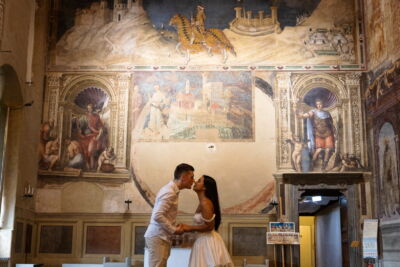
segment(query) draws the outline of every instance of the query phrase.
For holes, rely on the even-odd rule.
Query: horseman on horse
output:
[[[231,52],[235,57],[236,55],[234,48],[225,35],[222,30],[214,28],[207,29],[205,26],[205,21],[206,17],[203,6],[198,5],[196,15],[194,21],[190,22],[186,16],[179,14],[173,16],[170,21],[170,25],[174,25],[177,29],[179,41],[176,47],[177,51],[182,54],[182,48],[186,54],[186,63],[190,62],[190,54],[191,54],[207,51],[210,56],[214,53],[223,53],[223,62],[225,63],[227,59],[227,51]]]

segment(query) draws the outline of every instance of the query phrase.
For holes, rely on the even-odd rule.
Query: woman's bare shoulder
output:
[[[214,209],[212,201],[208,199],[203,199],[200,204],[201,208],[201,212],[203,217],[207,219],[211,218],[212,217],[214,213]]]

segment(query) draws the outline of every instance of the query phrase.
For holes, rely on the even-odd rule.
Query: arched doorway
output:
[[[279,199],[280,210],[279,219],[294,222],[296,226],[296,231],[300,231],[298,227],[301,215],[299,208],[299,202],[305,197],[319,196],[336,197],[339,205],[338,210],[341,216],[345,221],[340,221],[341,241],[341,249],[344,261],[342,266],[350,266],[355,267],[362,266],[361,248],[356,244],[360,239],[361,227],[360,218],[366,215],[369,209],[367,204],[369,200],[365,193],[365,189],[368,185],[370,181],[370,174],[365,172],[341,173],[289,173],[275,174],[277,186],[277,195]],[[300,266],[300,250],[298,246],[293,249],[293,262],[294,266]],[[286,261],[289,261],[290,252],[288,248],[285,254]],[[344,196],[341,203],[338,201],[341,196]],[[343,210],[340,205],[344,205]]]

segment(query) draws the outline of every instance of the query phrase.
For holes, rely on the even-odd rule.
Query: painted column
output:
[[[128,142],[127,138],[128,120],[129,93],[130,84],[131,80],[131,73],[125,73],[117,75],[117,92],[118,98],[117,102],[118,104],[116,108],[117,110],[117,122],[118,120],[117,130],[115,135],[116,139],[116,153],[117,157],[116,162],[116,168],[126,168],[126,164],[127,146]]]
[[[258,10],[259,18],[259,25],[262,25],[263,23],[264,16],[264,12],[265,11],[261,10],[259,12]]]
[[[365,141],[365,130],[362,121],[363,120],[362,111],[361,97],[360,92],[361,92],[360,83],[361,73],[347,73],[346,76],[346,85],[348,89],[349,93],[350,103],[349,107],[351,120],[352,130],[353,150],[356,156],[360,157],[362,164],[366,165],[366,161],[367,159],[364,147]]]
[[[277,110],[276,115],[276,119],[279,131],[278,135],[277,150],[278,153],[277,162],[278,169],[292,170],[290,158],[290,151],[288,143],[285,140],[292,137],[288,136],[290,131],[290,115],[289,117],[290,109],[290,105],[289,101],[291,88],[290,73],[277,73],[276,77],[276,81],[277,95],[276,104]]]
[[[248,11],[246,12],[247,16],[247,24],[250,25],[251,25],[252,11]]]
[[[237,19],[241,18],[241,16],[242,8],[240,7],[236,7],[234,8],[236,13],[236,17]]]
[[[278,7],[274,6],[271,6],[271,16],[273,25],[277,24],[277,11]]]
[[[54,124],[57,125],[58,118],[57,114],[58,114],[59,97],[59,93],[61,89],[61,78],[62,74],[60,73],[49,73],[46,77],[46,81],[45,98],[43,106],[44,106],[43,117],[43,121],[54,121]]]

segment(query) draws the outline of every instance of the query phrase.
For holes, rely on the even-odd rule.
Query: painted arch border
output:
[[[110,120],[109,129],[109,142],[112,147],[114,147],[117,157],[116,164],[116,168],[124,170],[128,169],[127,162],[128,156],[126,146],[121,144],[121,140],[125,140],[128,132],[128,117],[123,114],[128,112],[128,102],[129,96],[124,102],[124,107],[119,107],[121,96],[118,77],[113,74],[81,74],[77,73],[69,74],[63,73],[61,81],[58,111],[58,120],[61,124],[58,126],[62,128],[58,129],[62,136],[71,130],[68,121],[69,114],[75,104],[73,102],[76,96],[85,89],[89,87],[96,87],[104,91],[109,97]],[[125,118],[125,121],[121,121],[121,118]]]
[[[305,75],[301,77],[293,84],[292,89],[292,97],[294,103],[299,103],[305,96],[308,92],[314,88],[319,87],[325,88],[332,92],[336,96],[337,100],[336,107],[340,107],[349,100],[349,94],[343,82],[338,78],[332,75],[328,74],[308,74],[310,75]],[[331,106],[328,110],[333,108]]]
[[[94,87],[98,87],[103,90],[109,95],[110,99],[110,103],[114,103],[117,98],[117,93],[113,90],[114,86],[111,81],[106,79],[99,75],[79,75],[73,78],[62,88],[60,96],[60,101],[65,102],[73,100],[80,92],[88,86]]]

